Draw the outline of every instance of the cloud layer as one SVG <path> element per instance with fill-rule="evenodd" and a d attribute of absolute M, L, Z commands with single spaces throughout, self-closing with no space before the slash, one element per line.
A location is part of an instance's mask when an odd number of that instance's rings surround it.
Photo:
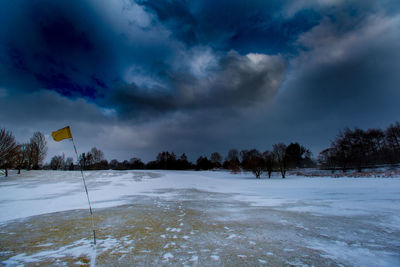
<path fill-rule="evenodd" d="M 383 127 L 397 119 L 400 111 L 397 105 L 400 63 L 400 8 L 396 1 L 319 1 L 166 1 L 69 1 L 57 2 L 45 0 L 33 1 L 20 0 L 0 2 L 0 126 L 7 127 L 23 140 L 37 130 L 50 131 L 65 124 L 74 125 L 84 150 L 97 146 L 104 149 L 109 158 L 127 158 L 131 155 L 140 156 L 147 160 L 163 149 L 185 152 L 194 157 L 217 150 L 223 152 L 233 147 L 267 149 L 274 142 L 300 141 L 318 153 L 342 127 Z M 50 154 L 60 153 L 61 147 L 50 148 Z"/>

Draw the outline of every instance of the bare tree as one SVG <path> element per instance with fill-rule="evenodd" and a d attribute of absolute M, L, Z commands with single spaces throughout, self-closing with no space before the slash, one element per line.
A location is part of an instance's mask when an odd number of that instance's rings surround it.
<path fill-rule="evenodd" d="M 238 173 L 240 170 L 239 152 L 235 149 L 230 149 L 232 150 L 229 150 L 228 154 L 224 163 L 224 168 L 226 168 L 230 170 L 234 173 Z"/>
<path fill-rule="evenodd" d="M 275 163 L 275 159 L 274 155 L 270 150 L 269 152 L 268 150 L 264 152 L 263 155 L 265 163 L 265 167 L 267 171 L 268 175 L 268 178 L 271 178 L 271 174 L 272 174 Z"/>
<path fill-rule="evenodd" d="M 90 152 L 92 154 L 93 158 L 93 162 L 94 164 L 99 163 L 103 160 L 104 160 L 104 154 L 101 150 L 96 148 L 97 147 L 93 147 Z"/>
<path fill-rule="evenodd" d="M 119 164 L 120 164 L 118 160 L 116 159 L 112 159 L 114 160 L 111 160 L 109 165 L 111 169 L 116 170 L 114 169 L 118 169 Z"/>
<path fill-rule="evenodd" d="M 87 169 L 87 160 L 86 153 L 81 153 L 83 154 L 79 155 L 78 162 L 81 168 L 85 170 Z"/>
<path fill-rule="evenodd" d="M 145 165 L 140 158 L 138 158 L 134 157 L 129 160 L 129 164 L 131 169 L 144 169 L 145 167 Z"/>
<path fill-rule="evenodd" d="M 163 151 L 163 152 L 158 153 L 156 160 L 156 166 L 154 167 L 161 169 L 175 169 L 177 164 L 177 158 L 174 152 Z"/>
<path fill-rule="evenodd" d="M 185 170 L 194 168 L 193 164 L 190 162 L 189 162 L 188 158 L 184 152 L 179 158 L 177 161 L 177 169 L 181 170 Z"/>
<path fill-rule="evenodd" d="M 262 173 L 265 169 L 265 162 L 262 155 L 261 154 L 258 150 L 254 149 L 250 150 L 241 150 L 240 154 L 242 158 L 242 166 L 245 170 L 250 171 L 257 177 L 255 178 L 260 178 L 260 177 Z"/>
<path fill-rule="evenodd" d="M 65 161 L 65 168 L 63 169 L 68 170 L 73 170 L 74 168 L 74 163 L 73 163 L 74 161 L 72 157 L 67 157 Z"/>
<path fill-rule="evenodd" d="M 307 155 L 311 155 L 311 152 L 303 146 L 296 142 L 297 143 L 291 143 L 287 146 L 286 151 L 286 155 L 288 159 L 288 162 L 289 168 L 299 168 L 304 167 L 304 162 L 306 161 Z"/>
<path fill-rule="evenodd" d="M 22 168 L 26 167 L 27 163 L 28 144 L 19 144 L 17 148 L 17 150 L 15 158 L 15 166 L 18 170 L 18 174 L 20 174 Z"/>
<path fill-rule="evenodd" d="M 320 152 L 317 161 L 318 159 L 318 162 L 323 168 L 330 169 L 333 174 L 336 168 L 337 162 L 336 158 L 337 152 L 336 148 L 327 148 Z"/>
<path fill-rule="evenodd" d="M 8 168 L 11 168 L 14 162 L 17 150 L 18 147 L 14 137 L 11 132 L 4 130 L 6 129 L 0 128 L 0 168 L 4 169 L 5 173 L 5 176 L 8 176 Z"/>
<path fill-rule="evenodd" d="M 385 136 L 384 132 L 380 129 L 369 129 L 366 133 L 367 138 L 367 142 L 366 146 L 368 147 L 369 160 L 368 161 L 369 164 L 380 164 L 384 163 L 385 155 L 384 151 L 385 145 Z"/>
<path fill-rule="evenodd" d="M 211 161 L 205 156 L 201 156 L 197 159 L 196 164 L 196 170 L 209 170 L 213 168 L 213 165 Z"/>
<path fill-rule="evenodd" d="M 62 156 L 58 155 L 55 156 L 51 158 L 50 165 L 51 169 L 56 170 L 63 169 L 65 164 L 65 158 L 64 153 Z"/>
<path fill-rule="evenodd" d="M 283 179 L 285 177 L 287 169 L 288 161 L 286 153 L 286 149 L 287 147 L 284 143 L 273 144 L 273 153 L 280 171 Z"/>
<path fill-rule="evenodd" d="M 238 150 L 236 149 L 233 149 L 229 150 L 227 157 L 227 161 L 238 160 L 239 154 Z"/>
<path fill-rule="evenodd" d="M 94 160 L 93 155 L 90 151 L 86 153 L 86 158 L 88 168 L 89 167 L 94 164 Z"/>
<path fill-rule="evenodd" d="M 29 147 L 29 155 L 31 167 L 35 169 L 39 169 L 39 168 L 46 156 L 47 152 L 47 141 L 45 140 L 45 136 L 40 132 L 35 132 L 31 138 L 30 140 Z"/>
<path fill-rule="evenodd" d="M 213 163 L 214 167 L 218 168 L 221 167 L 222 157 L 218 152 L 213 152 L 210 157 L 211 162 Z"/>
<path fill-rule="evenodd" d="M 341 167 L 344 172 L 349 168 L 356 168 L 359 172 L 366 166 L 372 163 L 372 159 L 374 158 L 374 151 L 372 143 L 371 135 L 361 129 L 356 128 L 353 130 L 346 128 L 344 131 L 339 133 L 334 141 L 332 142 L 331 147 L 335 149 L 330 151 L 325 151 L 322 157 L 329 156 L 328 152 L 335 152 L 334 159 L 335 159 L 335 163 Z"/>
<path fill-rule="evenodd" d="M 390 125 L 386 130 L 385 135 L 386 139 L 386 143 L 389 151 L 391 151 L 391 155 L 390 160 L 393 163 L 398 162 L 400 159 L 400 123 L 396 122 L 395 124 L 390 124 Z"/>
<path fill-rule="evenodd" d="M 336 161 L 336 164 L 341 168 L 343 172 L 345 172 L 351 162 L 351 147 L 352 145 L 351 140 L 349 137 L 349 132 L 351 132 L 351 130 L 347 128 L 343 131 L 339 132 L 334 141 L 332 142 L 331 147 L 335 149 L 336 151 L 335 157 Z"/>

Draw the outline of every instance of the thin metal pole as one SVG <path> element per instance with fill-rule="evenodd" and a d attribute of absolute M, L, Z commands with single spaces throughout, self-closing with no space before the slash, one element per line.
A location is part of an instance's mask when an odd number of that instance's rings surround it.
<path fill-rule="evenodd" d="M 71 138 L 72 140 L 73 145 L 77 158 L 78 163 L 80 167 L 81 174 L 84 186 L 87 198 L 89 206 L 89 208 L 91 216 L 92 229 L 93 233 L 94 245 L 96 245 L 96 236 L 95 231 L 94 218 L 91 206 L 91 202 L 90 201 L 87 187 L 83 172 L 83 167 L 80 162 L 79 159 L 79 158 L 75 144 L 73 138 Z"/>

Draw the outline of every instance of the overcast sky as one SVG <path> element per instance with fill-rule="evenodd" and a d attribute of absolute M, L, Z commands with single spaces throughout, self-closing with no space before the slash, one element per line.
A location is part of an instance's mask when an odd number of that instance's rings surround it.
<path fill-rule="evenodd" d="M 139 157 L 146 161 L 154 159 L 157 153 L 164 150 L 174 151 L 178 155 L 186 151 L 190 159 L 216 151 L 225 154 L 230 148 L 268 150 L 276 142 L 298 142 L 311 149 L 316 157 L 344 127 L 383 128 L 400 118 L 400 4 L 398 0 L 337 0 L 255 1 L 211 0 L 181 1 L 75 0 L 63 1 L 41 0 L 0 1 L 0 126 L 12 131 L 19 142 L 26 142 L 35 131 L 42 131 L 48 138 L 49 151 L 47 161 L 55 154 L 73 155 L 70 141 L 56 143 L 50 137 L 51 132 L 70 124 L 79 151 L 84 152 L 95 146 L 103 150 L 108 160 Z"/>

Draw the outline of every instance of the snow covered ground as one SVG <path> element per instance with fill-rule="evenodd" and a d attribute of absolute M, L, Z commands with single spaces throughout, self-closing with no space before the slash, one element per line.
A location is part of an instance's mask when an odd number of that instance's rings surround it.
<path fill-rule="evenodd" d="M 292 176 L 282 179 L 277 176 L 270 179 L 254 179 L 251 174 L 245 173 L 235 175 L 227 172 L 131 171 L 97 171 L 85 172 L 91 200 L 94 208 L 98 245 L 93 249 L 87 201 L 79 172 L 43 171 L 30 171 L 0 179 L 0 263 L 11 266 L 23 264 L 44 265 L 52 264 L 87 265 L 132 265 L 151 266 L 155 265 L 176 266 L 285 266 L 289 265 L 302 266 L 400 266 L 400 178 L 311 178 Z"/>

